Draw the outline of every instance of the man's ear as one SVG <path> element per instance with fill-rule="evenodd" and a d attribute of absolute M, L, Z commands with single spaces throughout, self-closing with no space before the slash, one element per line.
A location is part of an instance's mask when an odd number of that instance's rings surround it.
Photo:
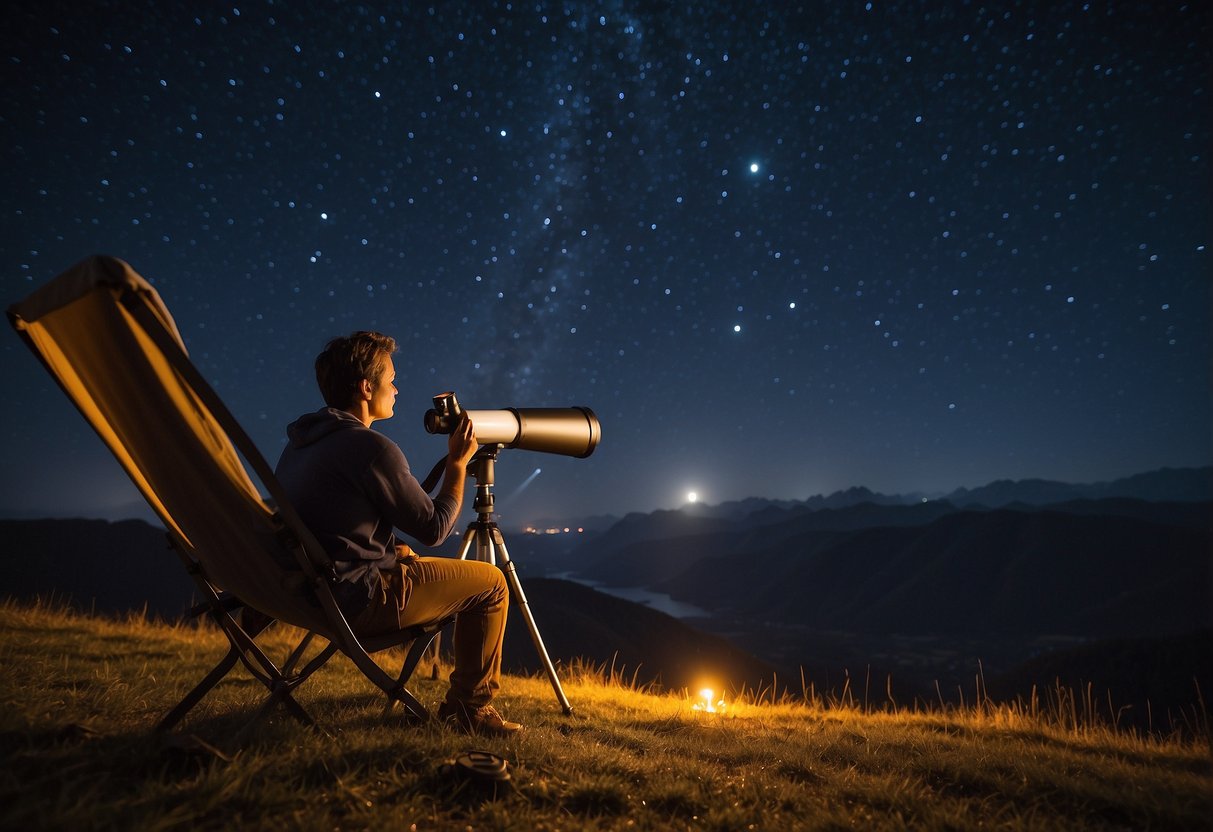
<path fill-rule="evenodd" d="M 370 380 L 364 378 L 360 381 L 359 388 L 360 400 L 370 401 L 372 399 L 374 388 Z"/>

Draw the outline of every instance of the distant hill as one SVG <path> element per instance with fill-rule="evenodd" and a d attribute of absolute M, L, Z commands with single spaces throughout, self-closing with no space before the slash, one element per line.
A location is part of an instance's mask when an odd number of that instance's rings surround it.
<path fill-rule="evenodd" d="M 572 551 L 566 560 L 579 576 L 610 586 L 650 586 L 673 577 L 698 561 L 718 554 L 776 547 L 810 532 L 844 531 L 877 527 L 899 527 L 925 524 L 956 511 L 955 507 L 943 501 L 902 505 L 863 503 L 835 509 L 811 509 L 803 505 L 780 508 L 769 506 L 742 519 L 728 520 L 717 517 L 699 517 L 675 511 L 630 516 L 611 530 L 594 537 Z"/>
<path fill-rule="evenodd" d="M 702 687 L 705 683 L 734 689 L 743 685 L 753 689 L 772 680 L 774 667 L 749 655 L 722 638 L 702 633 L 659 611 L 595 591 L 575 582 L 549 579 L 523 579 L 523 588 L 545 645 L 553 661 L 582 657 L 625 672 L 626 678 L 645 683 L 658 683 L 669 689 Z M 527 628 L 516 606 L 512 606 L 502 664 L 512 670 L 538 671 L 542 668 Z"/>
<path fill-rule="evenodd" d="M 980 505 L 993 508 L 1018 503 L 1033 505 L 1045 505 L 1076 500 L 1098 500 L 1112 498 L 1127 498 L 1158 502 L 1203 502 L 1213 500 L 1213 467 L 1172 469 L 1166 468 L 1104 483 L 1076 484 L 1036 479 L 1015 481 L 1001 480 L 973 490 L 961 488 L 945 496 L 946 500 L 960 506 Z"/>
<path fill-rule="evenodd" d="M 1029 695 L 1035 677 L 1015 668 L 1032 657 L 1079 645 L 1098 657 L 1104 641 L 1149 637 L 1180 642 L 1162 652 L 1176 661 L 1160 669 L 1130 670 L 1123 661 L 1086 676 L 1127 697 L 1152 696 L 1154 704 L 1191 701 L 1181 695 L 1192 672 L 1191 661 L 1182 661 L 1183 634 L 1213 626 L 1213 502 L 1153 502 L 1131 498 L 1077 499 L 1043 506 L 1019 502 L 1003 509 L 961 508 L 941 499 L 898 505 L 862 503 L 835 509 L 813 509 L 801 504 L 764 506 L 742 518 L 658 512 L 633 516 L 562 557 L 576 576 L 620 587 L 640 586 L 713 612 L 695 625 L 724 634 L 735 644 L 776 665 L 785 680 L 805 671 L 821 690 L 887 678 L 900 696 L 935 696 L 941 682 L 949 700 L 982 669 L 1002 677 L 1003 690 Z M 1148 670 L 1156 677 L 1147 689 L 1136 677 Z M 1097 667 L 1097 658 L 1081 667 Z"/>
<path fill-rule="evenodd" d="M 194 586 L 168 545 L 164 531 L 135 520 L 112 523 L 102 520 L 0 521 L 4 568 L 0 572 L 0 595 L 27 600 L 39 595 L 102 615 L 144 611 L 165 619 L 176 619 L 194 603 Z M 772 677 L 773 668 L 716 636 L 700 632 L 661 612 L 569 582 L 532 578 L 522 571 L 522 584 L 551 656 L 566 661 L 578 657 L 622 669 L 642 683 L 657 683 L 674 688 L 693 685 L 709 670 L 718 684 L 755 686 Z M 504 657 L 507 668 L 537 670 L 540 666 L 526 624 L 513 609 Z"/>
<path fill-rule="evenodd" d="M 683 537 L 728 532 L 737 526 L 736 520 L 714 515 L 702 515 L 689 510 L 660 510 L 650 513 L 630 513 L 608 530 L 594 537 L 589 545 L 593 548 L 609 549 L 632 543 L 644 541 L 658 541 Z"/>
<path fill-rule="evenodd" d="M 766 517 L 794 515 L 862 506 L 905 506 L 928 502 L 943 502 L 959 507 L 999 508 L 1013 505 L 1042 507 L 1058 503 L 1088 500 L 1126 499 L 1153 502 L 1213 502 L 1213 466 L 1182 468 L 1164 468 L 1106 482 L 1074 483 L 1042 479 L 998 480 L 976 488 L 958 488 L 950 492 L 928 495 L 919 493 L 883 494 L 861 486 L 803 499 L 783 499 L 754 497 L 717 504 L 696 503 L 649 513 L 635 512 L 621 518 L 603 515 L 579 519 L 568 518 L 546 521 L 542 525 L 554 527 L 574 525 L 584 528 L 587 532 L 620 534 L 623 529 L 635 530 L 647 524 L 670 525 L 695 517 L 702 523 L 718 521 L 724 526 L 766 524 Z M 652 531 L 644 531 L 639 537 L 633 534 L 632 539 L 659 539 Z"/>
<path fill-rule="evenodd" d="M 701 607 L 824 630 L 918 634 L 1123 636 L 1176 633 L 1210 625 L 1210 532 L 1121 515 L 999 510 L 954 512 L 924 525 L 843 531 L 807 531 L 771 547 L 757 547 L 704 557 L 654 588 Z M 651 551 L 677 550 L 678 541 L 667 541 Z"/>
<path fill-rule="evenodd" d="M 730 668 L 740 680 L 763 679 L 774 665 L 783 678 L 795 678 L 800 666 L 837 675 L 838 668 L 885 670 L 911 682 L 916 693 L 933 680 L 971 678 L 979 659 L 990 672 L 1011 674 L 1016 664 L 1064 645 L 1089 647 L 1095 641 L 1174 637 L 1213 626 L 1213 500 L 1195 500 L 1212 468 L 1163 470 L 1103 485 L 1064 487 L 1042 481 L 996 484 L 959 495 L 962 500 L 1013 501 L 999 508 L 922 499 L 899 503 L 859 488 L 815 502 L 749 500 L 713 507 L 631 514 L 600 533 L 505 536 L 549 648 L 556 658 L 583 657 L 641 670 L 640 679 L 681 687 L 705 664 Z M 142 609 L 171 618 L 192 604 L 193 589 L 159 530 L 138 521 L 0 521 L 5 565 L 0 571 L 0 595 L 69 597 L 76 606 L 107 612 Z M 567 573 L 611 587 L 645 587 L 712 612 L 693 626 L 727 636 L 728 644 L 648 608 L 545 577 Z M 515 621 L 506 658 L 520 667 L 535 667 L 525 627 Z M 1123 494 L 1184 495 L 1186 499 L 1154 500 Z M 456 537 L 445 548 L 448 555 L 460 546 Z"/>
<path fill-rule="evenodd" d="M 1044 506 L 1064 502 L 1121 498 L 1157 502 L 1213 502 L 1213 466 L 1178 468 L 1163 468 L 1105 482 L 1077 483 L 1041 479 L 997 480 L 976 488 L 957 488 L 950 492 L 884 494 L 859 486 L 799 499 L 752 497 L 715 504 L 695 503 L 649 513 L 635 512 L 622 517 L 607 514 L 578 517 L 562 516 L 527 521 L 527 525 L 543 529 L 575 527 L 590 535 L 607 532 L 618 526 L 635 524 L 639 519 L 665 514 L 747 524 L 761 522 L 764 514 L 790 514 L 843 509 L 861 505 L 901 506 L 939 500 L 960 507 L 998 508 L 1013 505 Z M 124 519 L 141 519 L 156 524 L 160 523 L 142 499 L 136 499 L 129 503 L 109 508 L 95 515 L 113 521 Z M 52 506 L 43 511 L 14 511 L 0 505 L 0 519 L 36 519 L 65 516 Z M 499 521 L 509 536 L 522 533 L 521 521 L 502 516 Z"/>
<path fill-rule="evenodd" d="M 0 551 L 4 552 L 0 574 L 0 594 L 17 598 L 50 597 L 80 609 L 106 613 L 146 610 L 151 615 L 167 619 L 175 618 L 194 604 L 195 587 L 169 545 L 164 531 L 139 520 L 116 521 L 74 519 L 0 520 Z"/>

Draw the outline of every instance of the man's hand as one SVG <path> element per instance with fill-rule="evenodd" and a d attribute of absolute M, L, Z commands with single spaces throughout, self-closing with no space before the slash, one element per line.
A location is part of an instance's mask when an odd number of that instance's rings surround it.
<path fill-rule="evenodd" d="M 448 460 L 463 468 L 479 448 L 473 426 L 467 414 L 462 412 L 457 423 L 448 438 Z"/>

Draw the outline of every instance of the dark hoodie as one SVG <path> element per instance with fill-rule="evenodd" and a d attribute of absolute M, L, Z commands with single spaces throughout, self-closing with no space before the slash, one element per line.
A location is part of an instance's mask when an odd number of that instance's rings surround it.
<path fill-rule="evenodd" d="M 326 408 L 302 416 L 286 428 L 289 441 L 280 458 L 275 473 L 305 525 L 309 528 L 334 562 L 339 579 L 353 585 L 340 592 L 348 612 L 359 612 L 378 585 L 378 571 L 395 565 L 395 528 L 426 546 L 437 546 L 449 536 L 459 515 L 460 505 L 445 494 L 432 501 L 412 475 L 404 454 L 394 442 L 364 425 L 350 413 L 337 409 Z"/>

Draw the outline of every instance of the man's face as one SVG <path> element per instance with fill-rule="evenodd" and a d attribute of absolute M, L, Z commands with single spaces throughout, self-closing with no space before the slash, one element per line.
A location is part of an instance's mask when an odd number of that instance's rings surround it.
<path fill-rule="evenodd" d="M 391 418 L 394 412 L 394 404 L 398 391 L 394 384 L 395 374 L 394 364 L 390 356 L 385 359 L 385 368 L 377 386 L 373 389 L 369 406 L 369 416 L 375 420 Z"/>

